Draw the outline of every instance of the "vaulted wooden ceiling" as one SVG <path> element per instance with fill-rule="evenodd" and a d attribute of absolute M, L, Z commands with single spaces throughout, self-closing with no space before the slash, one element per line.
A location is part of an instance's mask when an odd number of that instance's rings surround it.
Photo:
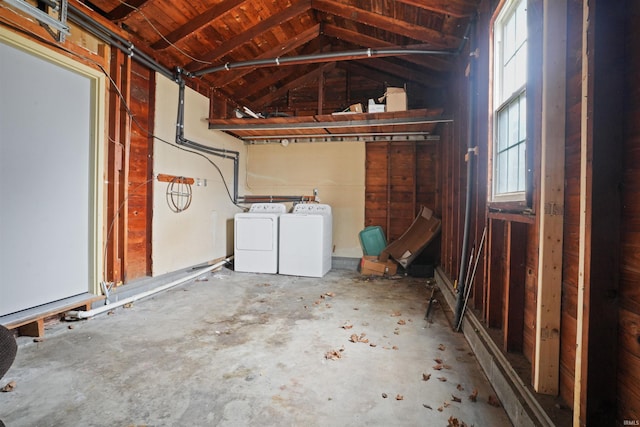
<path fill-rule="evenodd" d="M 438 94 L 447 79 L 458 50 L 463 43 L 469 21 L 476 9 L 477 0 L 126 0 L 91 0 L 84 3 L 131 34 L 131 40 L 168 68 L 181 67 L 190 73 L 217 66 L 259 59 L 372 49 L 400 48 L 443 51 L 445 55 L 417 55 L 385 56 L 349 61 L 327 60 L 320 62 L 304 61 L 295 65 L 241 68 L 219 71 L 202 75 L 203 83 L 211 87 L 213 95 L 237 106 L 247 106 L 257 112 L 284 112 L 297 115 L 330 113 L 383 94 L 386 86 L 407 86 L 409 108 L 436 108 L 441 106 Z"/>

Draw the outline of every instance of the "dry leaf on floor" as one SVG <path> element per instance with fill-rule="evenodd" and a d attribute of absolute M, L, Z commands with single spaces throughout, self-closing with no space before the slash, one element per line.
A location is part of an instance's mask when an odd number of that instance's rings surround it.
<path fill-rule="evenodd" d="M 446 401 L 443 403 L 444 408 L 445 407 L 446 408 L 450 406 L 450 403 Z"/>
<path fill-rule="evenodd" d="M 3 387 L 0 391 L 5 392 L 11 392 L 15 389 L 16 385 L 17 385 L 15 381 L 11 381 Z"/>
<path fill-rule="evenodd" d="M 405 325 L 406 323 L 406 321 L 401 319 L 396 323 L 400 325 Z"/>
<path fill-rule="evenodd" d="M 346 330 L 350 329 L 354 326 L 352 324 L 346 323 L 340 327 Z"/>
<path fill-rule="evenodd" d="M 68 325 L 68 329 L 73 329 L 76 327 L 73 325 Z"/>
<path fill-rule="evenodd" d="M 428 374 L 424 373 L 422 375 L 423 381 L 428 381 L 430 379 L 431 375 L 432 374 Z"/>
<path fill-rule="evenodd" d="M 39 343 L 44 341 L 44 338 L 40 337 L 37 337 L 33 339 L 33 342 Z"/>
<path fill-rule="evenodd" d="M 461 398 L 458 397 L 452 394 L 451 397 L 452 397 L 452 401 L 460 403 L 461 402 Z"/>
<path fill-rule="evenodd" d="M 335 295 L 335 293 L 333 292 L 328 292 L 324 295 L 331 297 L 334 297 Z"/>
<path fill-rule="evenodd" d="M 317 300 L 313 303 L 316 305 L 319 305 L 321 302 L 321 300 Z"/>
<path fill-rule="evenodd" d="M 396 335 L 399 335 L 400 333 L 400 332 L 396 330 L 395 332 L 394 330 L 394 334 Z"/>
<path fill-rule="evenodd" d="M 133 305 L 133 303 L 127 303 L 122 306 L 125 308 L 131 308 Z"/>
<path fill-rule="evenodd" d="M 451 368 L 451 366 L 447 364 L 444 364 L 442 365 L 444 369 L 450 370 Z"/>
<path fill-rule="evenodd" d="M 443 362 L 443 360 L 439 358 L 434 358 L 436 359 L 432 359 L 438 364 L 442 364 Z"/>
<path fill-rule="evenodd" d="M 111 310 L 109 311 L 108 311 L 107 315 L 112 315 L 115 313 L 113 312 L 115 311 Z"/>
<path fill-rule="evenodd" d="M 382 393 L 382 397 L 386 399 L 388 396 L 386 393 Z"/>
<path fill-rule="evenodd" d="M 432 410 L 432 407 L 426 404 L 423 404 L 423 408 L 424 407 L 428 409 Z"/>
<path fill-rule="evenodd" d="M 340 359 L 342 356 L 340 352 L 341 351 L 331 350 L 325 354 L 325 358 L 329 360 L 331 360 Z"/>
<path fill-rule="evenodd" d="M 399 394 L 397 394 L 395 399 L 398 400 L 403 400 L 404 398 L 404 396 Z"/>
<path fill-rule="evenodd" d="M 452 416 L 451 416 L 448 421 L 448 426 L 446 427 L 467 427 L 467 425 L 465 422 L 461 421 L 460 421 L 456 418 Z"/>
<path fill-rule="evenodd" d="M 432 369 L 437 370 L 442 370 L 443 368 L 444 367 L 440 364 L 433 366 Z"/>
<path fill-rule="evenodd" d="M 445 377 L 438 377 L 438 380 L 442 382 L 446 382 L 447 380 L 447 378 Z"/>
<path fill-rule="evenodd" d="M 439 407 L 436 409 L 440 412 L 443 412 L 443 407 L 441 407 L 443 406 Z"/>
<path fill-rule="evenodd" d="M 375 347 L 378 345 L 374 343 L 370 343 L 370 345 L 369 343 L 370 347 Z"/>
<path fill-rule="evenodd" d="M 396 346 L 393 346 L 392 349 L 394 350 L 398 350 L 400 349 Z"/>
<path fill-rule="evenodd" d="M 476 389 L 474 389 L 472 393 L 469 395 L 469 399 L 473 402 L 476 402 L 478 394 L 478 390 Z"/>
<path fill-rule="evenodd" d="M 494 395 L 490 395 L 488 398 L 488 403 L 492 406 L 496 407 L 500 407 L 501 406 L 499 400 Z"/>
<path fill-rule="evenodd" d="M 352 334 L 350 337 L 349 341 L 355 343 L 357 343 L 359 339 L 357 334 Z"/>
<path fill-rule="evenodd" d="M 458 384 L 456 388 L 458 389 L 456 390 L 463 391 L 464 391 L 464 387 L 460 384 Z"/>
<path fill-rule="evenodd" d="M 443 351 L 447 348 L 446 347 L 444 344 L 439 344 L 438 349 L 438 350 Z"/>
<path fill-rule="evenodd" d="M 391 317 L 397 317 L 401 316 L 401 312 L 397 311 L 395 313 L 394 311 L 391 315 Z"/>

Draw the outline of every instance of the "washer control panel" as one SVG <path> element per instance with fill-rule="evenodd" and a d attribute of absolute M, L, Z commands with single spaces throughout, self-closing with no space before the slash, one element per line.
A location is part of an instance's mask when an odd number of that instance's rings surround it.
<path fill-rule="evenodd" d="M 296 205 L 293 210 L 293 213 L 298 214 L 331 214 L 331 209 L 330 205 L 322 204 L 316 204 L 302 203 Z"/>

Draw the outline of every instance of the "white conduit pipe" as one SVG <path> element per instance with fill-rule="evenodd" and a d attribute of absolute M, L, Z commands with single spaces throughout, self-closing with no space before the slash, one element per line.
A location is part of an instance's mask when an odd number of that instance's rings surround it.
<path fill-rule="evenodd" d="M 234 256 L 231 256 L 215 264 L 203 268 L 194 273 L 153 289 L 135 295 L 88 311 L 76 310 L 66 312 L 65 318 L 71 320 L 76 320 L 87 319 L 102 313 L 149 296 L 171 288 L 195 278 L 203 274 L 223 266 L 232 260 Z"/>

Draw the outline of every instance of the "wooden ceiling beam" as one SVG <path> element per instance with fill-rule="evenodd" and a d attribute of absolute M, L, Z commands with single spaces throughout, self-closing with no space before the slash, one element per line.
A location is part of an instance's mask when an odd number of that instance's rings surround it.
<path fill-rule="evenodd" d="M 254 26 L 248 29 L 242 33 L 224 42 L 217 48 L 210 52 L 202 55 L 201 60 L 213 62 L 237 48 L 250 41 L 259 35 L 294 18 L 311 10 L 311 0 L 299 0 L 289 7 Z M 201 62 L 193 61 L 184 68 L 190 71 L 195 71 L 205 68 Z"/>
<path fill-rule="evenodd" d="M 294 50 L 316 38 L 320 35 L 320 23 L 308 29 L 289 40 L 286 43 L 269 50 L 258 56 L 254 59 L 261 59 L 270 58 L 286 54 Z M 246 69 L 236 70 L 225 72 L 221 72 L 209 79 L 211 86 L 216 88 L 223 87 L 241 78 L 255 70 L 255 68 L 248 68 Z"/>
<path fill-rule="evenodd" d="M 159 50 L 164 49 L 195 33 L 204 27 L 212 24 L 215 20 L 244 2 L 244 0 L 225 0 L 199 15 L 194 18 L 151 45 L 151 49 Z"/>
<path fill-rule="evenodd" d="M 117 6 L 112 11 L 108 12 L 106 16 L 109 20 L 117 22 L 125 19 L 131 14 L 145 5 L 149 0 L 127 0 L 127 3 L 122 3 Z"/>
<path fill-rule="evenodd" d="M 477 6 L 477 2 L 471 1 L 443 0 L 431 0 L 427 1 L 421 0 L 397 0 L 398 2 L 425 10 L 451 16 L 457 18 L 467 18 L 471 16 L 476 12 Z"/>
<path fill-rule="evenodd" d="M 400 67 L 387 61 L 383 64 L 376 64 L 376 66 L 369 66 L 368 61 L 364 62 L 345 62 L 337 64 L 339 68 L 346 70 L 355 75 L 364 76 L 372 80 L 381 81 L 388 81 L 391 77 L 401 83 L 408 81 L 427 87 L 441 87 L 445 85 L 445 79 L 440 77 L 413 72 L 409 74 Z"/>
<path fill-rule="evenodd" d="M 380 70 L 387 74 L 395 76 L 406 82 L 412 82 L 424 86 L 429 86 L 426 81 L 432 76 L 426 76 L 424 72 L 419 72 L 402 66 L 396 63 L 380 58 L 374 58 L 366 60 L 360 62 L 363 67 L 369 67 Z"/>
<path fill-rule="evenodd" d="M 297 67 L 283 67 L 265 76 L 261 75 L 262 76 L 247 80 L 250 80 L 254 82 L 250 85 L 246 86 L 240 92 L 237 88 L 234 92 L 239 99 L 248 102 L 250 102 L 249 98 L 263 91 L 268 87 L 276 85 L 281 82 L 289 80 L 295 76 L 300 74 L 300 69 Z M 311 54 L 320 52 L 319 47 L 314 49 L 313 44 L 322 38 L 318 37 L 311 42 L 305 45 L 303 53 Z M 310 71 L 312 67 L 307 67 Z M 250 69 L 251 72 L 256 69 Z"/>
<path fill-rule="evenodd" d="M 389 42 L 354 31 L 331 24 L 324 24 L 322 31 L 326 36 L 338 39 L 363 47 L 382 47 L 387 48 L 396 46 Z M 408 55 L 400 57 L 404 60 L 428 68 L 438 71 L 450 71 L 453 63 L 444 57 L 433 55 L 427 57 L 419 55 Z M 428 49 L 427 45 L 410 45 L 402 47 L 408 49 Z"/>
<path fill-rule="evenodd" d="M 312 71 L 302 76 L 287 83 L 275 91 L 264 96 L 251 103 L 254 105 L 267 105 L 279 98 L 286 95 L 288 91 L 305 85 L 305 84 L 318 78 L 322 74 L 331 70 L 336 67 L 336 63 L 330 63 L 319 67 Z"/>
<path fill-rule="evenodd" d="M 278 70 L 275 72 L 268 75 L 268 77 L 257 79 L 250 85 L 243 88 L 243 90 L 237 89 L 233 92 L 240 102 L 241 101 L 249 103 L 251 97 L 261 93 L 266 89 L 277 84 L 287 80 L 297 71 L 290 67 Z"/>
<path fill-rule="evenodd" d="M 387 31 L 429 44 L 432 48 L 445 49 L 457 49 L 461 42 L 460 38 L 442 33 L 433 29 L 414 24 L 359 8 L 333 0 L 310 0 L 314 9 L 349 20 L 377 28 L 381 28 Z"/>

